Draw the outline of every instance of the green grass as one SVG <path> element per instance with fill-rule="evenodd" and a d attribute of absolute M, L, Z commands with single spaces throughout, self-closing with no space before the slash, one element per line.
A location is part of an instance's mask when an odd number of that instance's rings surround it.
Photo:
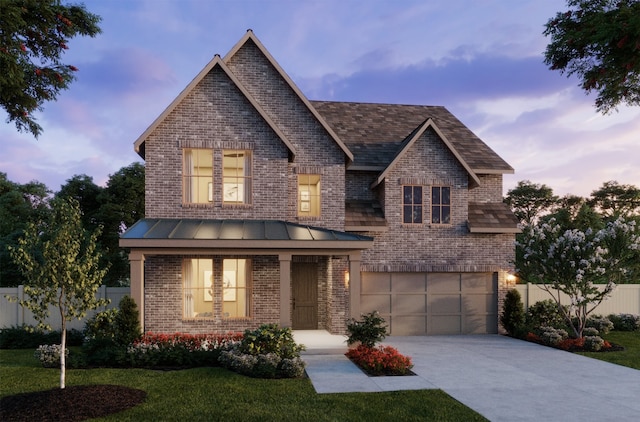
<path fill-rule="evenodd" d="M 111 369 L 67 370 L 67 385 L 100 384 L 116 384 L 144 390 L 148 394 L 146 402 L 136 407 L 100 420 L 107 421 L 170 420 L 207 421 L 218 420 L 253 421 L 363 421 L 386 420 L 417 421 L 486 421 L 483 417 L 455 400 L 441 390 L 421 390 L 377 393 L 316 394 L 309 379 L 266 380 L 248 378 L 220 368 L 198 368 L 178 371 L 160 371 L 137 369 Z M 56 388 L 59 381 L 59 370 L 42 368 L 33 356 L 33 350 L 0 350 L 0 396 Z"/>
<path fill-rule="evenodd" d="M 613 352 L 581 352 L 580 354 L 589 357 L 640 370 L 640 332 L 632 332 L 612 331 L 609 334 L 602 336 L 607 341 L 621 345 L 625 347 L 625 351 Z"/>

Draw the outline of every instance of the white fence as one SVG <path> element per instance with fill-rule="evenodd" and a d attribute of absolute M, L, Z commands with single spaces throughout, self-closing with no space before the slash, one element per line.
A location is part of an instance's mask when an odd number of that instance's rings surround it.
<path fill-rule="evenodd" d="M 21 306 L 16 302 L 10 302 L 5 296 L 16 297 L 20 299 L 25 299 L 24 289 L 22 285 L 17 287 L 0 288 L 0 328 L 25 325 L 29 325 L 36 326 L 37 322 L 29 310 Z M 103 310 L 117 307 L 122 297 L 130 294 L 130 287 L 111 287 L 101 286 L 96 295 L 99 298 L 107 298 L 111 300 L 110 304 L 93 311 L 88 312 L 86 317 L 81 320 L 76 319 L 67 322 L 67 329 L 73 329 L 82 330 L 87 319 L 91 317 L 96 313 Z M 50 317 L 48 322 L 55 331 L 61 328 L 61 320 L 58 308 L 50 308 Z"/>
<path fill-rule="evenodd" d="M 605 315 L 623 313 L 640 315 L 640 284 L 623 284 L 616 287 L 610 296 L 603 301 L 592 313 L 607 316 Z M 525 309 L 539 301 L 552 298 L 549 293 L 541 289 L 538 285 L 529 283 L 530 284 L 519 284 L 515 286 L 516 290 L 520 293 Z M 562 304 L 570 304 L 569 297 L 561 293 L 561 300 Z"/>

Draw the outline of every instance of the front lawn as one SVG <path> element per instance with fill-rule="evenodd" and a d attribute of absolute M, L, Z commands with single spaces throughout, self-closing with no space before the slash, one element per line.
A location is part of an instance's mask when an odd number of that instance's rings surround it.
<path fill-rule="evenodd" d="M 67 386 L 94 384 L 115 384 L 147 391 L 147 399 L 143 404 L 117 414 L 96 420 L 115 421 L 168 420 L 209 421 L 213 420 L 306 421 L 366 421 L 379 420 L 426 421 L 486 421 L 482 416 L 458 402 L 440 390 L 425 390 L 371 393 L 316 394 L 309 379 L 285 379 L 269 380 L 249 378 L 221 368 L 209 368 L 205 367 L 178 371 L 162 371 L 139 369 L 67 369 Z M 0 396 L 50 389 L 58 386 L 59 370 L 42 368 L 30 350 L 0 350 Z"/>
<path fill-rule="evenodd" d="M 613 352 L 580 352 L 579 354 L 593 358 L 628 367 L 640 370 L 640 332 L 617 331 L 613 331 L 608 334 L 601 337 L 610 342 L 624 346 L 625 350 Z"/>

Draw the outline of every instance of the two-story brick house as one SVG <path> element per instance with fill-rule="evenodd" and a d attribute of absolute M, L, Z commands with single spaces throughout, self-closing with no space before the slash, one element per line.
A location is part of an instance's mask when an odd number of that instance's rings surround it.
<path fill-rule="evenodd" d="M 246 329 L 271 321 L 298 329 L 323 329 L 342 334 L 348 317 L 377 309 L 387 319 L 392 334 L 489 333 L 498 331 L 499 298 L 505 293 L 514 254 L 515 218 L 502 202 L 502 175 L 514 170 L 443 107 L 309 101 L 251 31 L 247 32 L 225 57 L 216 56 L 133 144 L 146 163 L 146 217 L 122 235 L 120 245 L 130 250 L 132 296 L 139 306 L 145 331 L 195 333 Z"/>

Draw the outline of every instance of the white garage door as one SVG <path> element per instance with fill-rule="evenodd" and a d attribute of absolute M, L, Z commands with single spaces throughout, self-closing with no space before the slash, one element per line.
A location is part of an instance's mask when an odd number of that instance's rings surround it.
<path fill-rule="evenodd" d="M 361 312 L 366 313 L 376 310 L 385 318 L 391 335 L 463 334 L 497 333 L 497 273 L 363 273 L 361 291 Z"/>

